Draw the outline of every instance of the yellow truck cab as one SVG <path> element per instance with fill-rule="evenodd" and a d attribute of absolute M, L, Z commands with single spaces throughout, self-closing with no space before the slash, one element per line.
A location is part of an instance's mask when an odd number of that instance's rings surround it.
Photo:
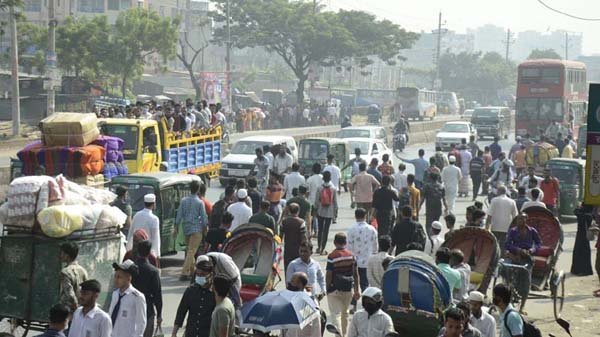
<path fill-rule="evenodd" d="M 217 176 L 221 165 L 221 127 L 219 126 L 206 130 L 193 130 L 189 132 L 176 133 L 168 130 L 164 117 L 160 122 L 153 120 L 123 119 L 109 118 L 100 120 L 99 125 L 102 134 L 121 138 L 124 142 L 124 149 L 123 153 L 129 174 L 136 173 L 166 171 L 168 172 L 199 175 L 206 182 Z"/>

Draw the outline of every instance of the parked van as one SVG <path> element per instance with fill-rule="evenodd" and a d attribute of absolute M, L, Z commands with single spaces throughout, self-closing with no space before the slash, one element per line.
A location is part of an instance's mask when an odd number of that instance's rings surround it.
<path fill-rule="evenodd" d="M 229 154 L 222 159 L 221 168 L 219 171 L 219 180 L 222 186 L 226 186 L 228 179 L 246 179 L 255 168 L 254 161 L 256 157 L 255 150 L 266 145 L 273 146 L 285 144 L 289 152 L 294 159 L 294 163 L 298 161 L 298 152 L 297 145 L 293 137 L 289 136 L 253 136 L 244 138 L 234 144 Z M 275 151 L 273 154 L 276 155 Z"/>
<path fill-rule="evenodd" d="M 511 110 L 507 107 L 479 107 L 474 109 L 471 122 L 474 126 L 480 139 L 486 136 L 492 137 L 497 136 L 501 138 L 508 138 L 509 131 L 511 126 Z"/>

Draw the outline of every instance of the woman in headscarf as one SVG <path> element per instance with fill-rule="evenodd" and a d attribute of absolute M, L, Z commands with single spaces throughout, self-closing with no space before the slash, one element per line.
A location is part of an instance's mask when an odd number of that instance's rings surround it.
<path fill-rule="evenodd" d="M 137 229 L 133 234 L 133 245 L 131 250 L 127 251 L 122 261 L 129 259 L 135 261 L 139 256 L 137 249 L 138 244 L 143 241 L 148 241 L 149 237 L 147 233 L 144 229 Z M 148 257 L 148 260 L 150 264 L 157 268 L 161 268 L 160 267 L 159 263 L 155 255 L 151 253 Z"/>

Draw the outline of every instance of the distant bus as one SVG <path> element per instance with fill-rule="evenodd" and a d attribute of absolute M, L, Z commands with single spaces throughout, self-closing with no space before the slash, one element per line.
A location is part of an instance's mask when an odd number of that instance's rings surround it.
<path fill-rule="evenodd" d="M 585 64 L 580 62 L 544 59 L 525 61 L 518 66 L 518 79 L 516 99 L 516 135 L 521 135 L 529 134 L 533 137 L 538 138 L 544 133 L 549 124 L 555 121 L 572 130 L 572 135 L 577 135 L 579 126 L 587 122 L 587 104 L 588 94 Z"/>
<path fill-rule="evenodd" d="M 437 111 L 440 113 L 454 115 L 460 113 L 460 107 L 459 102 L 457 96 L 455 92 L 438 92 L 437 99 L 438 97 L 437 104 Z"/>
<path fill-rule="evenodd" d="M 396 90 L 396 107 L 397 113 L 404 115 L 407 118 L 411 118 L 421 120 L 425 118 L 429 118 L 433 120 L 437 113 L 437 92 L 433 91 L 424 90 L 412 87 L 401 87 Z"/>
<path fill-rule="evenodd" d="M 273 106 L 280 106 L 283 102 L 284 97 L 284 93 L 282 90 L 270 89 L 263 89 L 262 92 L 262 100 L 263 102 L 271 104 Z"/>
<path fill-rule="evenodd" d="M 356 89 L 356 106 L 368 106 L 372 104 L 376 104 L 383 108 L 383 107 L 388 106 L 393 106 L 396 102 L 396 90 L 390 89 Z"/>

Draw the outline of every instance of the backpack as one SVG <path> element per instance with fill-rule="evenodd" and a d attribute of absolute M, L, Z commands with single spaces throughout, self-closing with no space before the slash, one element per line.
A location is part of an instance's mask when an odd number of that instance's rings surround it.
<path fill-rule="evenodd" d="M 320 204 L 323 206 L 328 207 L 332 205 L 333 203 L 333 197 L 334 199 L 333 193 L 334 193 L 332 188 L 324 185 L 320 193 Z"/>
<path fill-rule="evenodd" d="M 523 322 L 523 332 L 522 336 L 525 337 L 542 337 L 541 331 L 534 325 L 523 318 L 523 316 L 519 314 L 519 316 Z M 514 336 L 513 335 L 508 326 L 507 319 L 508 315 L 515 310 L 508 310 L 504 316 L 504 324 L 510 335 L 510 336 Z"/>

